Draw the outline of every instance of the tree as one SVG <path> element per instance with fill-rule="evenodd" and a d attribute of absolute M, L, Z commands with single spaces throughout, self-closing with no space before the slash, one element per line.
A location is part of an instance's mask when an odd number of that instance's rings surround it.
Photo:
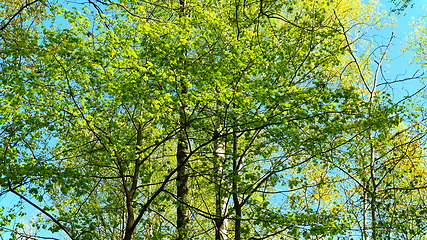
<path fill-rule="evenodd" d="M 4 141 L 1 184 L 6 192 L 13 194 L 40 211 L 45 220 L 36 226 L 64 234 L 66 239 L 193 239 L 204 238 L 227 239 L 305 238 L 333 236 L 345 232 L 353 222 L 343 223 L 341 217 L 346 214 L 333 199 L 338 192 L 336 185 L 342 176 L 333 174 L 328 170 L 353 159 L 331 157 L 342 150 L 356 149 L 369 131 L 394 129 L 400 122 L 398 117 L 388 120 L 401 111 L 379 92 L 375 99 L 366 99 L 366 91 L 361 91 L 364 80 L 354 83 L 350 79 L 360 73 L 357 64 L 346 64 L 356 59 L 352 49 L 358 41 L 349 38 L 368 23 L 377 21 L 373 6 L 353 1 L 257 1 L 253 2 L 201 1 L 94 1 L 65 4 L 50 4 L 51 20 L 63 21 L 66 27 L 37 26 L 34 31 L 28 31 L 26 44 L 9 41 L 3 47 L 20 51 L 2 51 L 1 93 L 4 120 L 0 124 Z M 2 31 L 21 34 L 7 23 Z M 301 196 L 300 189 L 311 193 Z M 367 114 L 369 110 L 375 110 L 375 114 Z"/>

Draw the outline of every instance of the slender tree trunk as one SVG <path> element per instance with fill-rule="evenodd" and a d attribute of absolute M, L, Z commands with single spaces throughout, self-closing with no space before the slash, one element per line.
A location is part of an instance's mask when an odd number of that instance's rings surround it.
<path fill-rule="evenodd" d="M 225 143 L 223 139 L 219 139 L 219 131 L 215 131 L 215 136 L 214 137 L 218 139 L 215 143 L 214 150 L 214 182 L 216 186 L 215 213 L 215 240 L 223 240 L 228 239 L 227 235 L 228 223 L 228 219 L 226 218 L 228 198 L 225 195 L 226 189 L 224 184 L 226 184 L 223 178 L 224 167 L 225 155 Z"/>
<path fill-rule="evenodd" d="M 369 240 L 369 236 L 367 226 L 368 215 L 367 217 L 368 211 L 368 202 L 367 204 L 368 198 L 368 193 L 369 195 L 368 188 L 369 188 L 367 182 L 367 181 L 362 184 L 364 184 L 363 193 L 363 223 L 362 236 L 362 240 Z"/>
<path fill-rule="evenodd" d="M 188 209 L 186 205 L 187 201 L 188 189 L 188 179 L 186 159 L 188 154 L 188 146 L 185 137 L 180 136 L 178 140 L 177 159 L 178 168 L 177 175 L 177 196 L 178 200 L 177 213 L 178 240 L 182 240 L 187 239 L 188 226 L 189 218 L 188 213 Z"/>
<path fill-rule="evenodd" d="M 180 130 L 178 134 L 177 152 L 176 156 L 177 162 L 177 179 L 176 183 L 177 191 L 177 198 L 178 202 L 177 211 L 177 222 L 176 220 L 178 235 L 177 239 L 180 240 L 189 239 L 188 234 L 189 210 L 186 204 L 188 203 L 188 172 L 187 174 L 188 167 L 188 163 L 187 156 L 188 158 L 189 145 L 187 136 L 188 124 L 186 115 L 186 111 L 188 107 L 185 101 L 185 96 L 187 95 L 188 89 L 183 79 L 180 79 L 180 94 L 182 98 L 179 115 Z M 186 9 L 187 5 L 186 0 L 180 0 L 180 16 L 186 16 Z"/>
<path fill-rule="evenodd" d="M 372 236 L 371 234 L 373 240 L 377 240 L 378 236 L 377 227 L 377 198 L 376 200 L 377 194 L 376 167 L 376 148 L 374 144 L 375 143 L 371 143 L 370 148 L 371 153 L 370 160 L 370 174 L 372 187 L 371 194 L 371 203 L 370 201 L 371 207 L 371 222 Z M 391 45 L 394 38 L 394 34 L 392 32 L 388 45 L 383 53 L 375 73 L 374 81 L 373 86 L 371 91 L 370 89 L 370 98 L 371 106 L 373 106 L 376 93 L 377 86 L 380 74 L 382 68 L 382 64 Z M 371 141 L 374 137 L 374 136 L 371 130 L 370 136 Z"/>
<path fill-rule="evenodd" d="M 372 143 L 371 145 L 371 161 L 370 166 L 371 182 L 372 186 L 370 203 L 371 205 L 371 220 L 372 236 L 372 240 L 377 240 L 377 223 L 376 209 L 377 211 L 376 203 L 376 199 L 377 185 L 376 181 L 375 158 L 375 149 Z"/>
<path fill-rule="evenodd" d="M 187 126 L 185 112 L 185 110 L 187 107 L 183 100 L 182 105 L 180 111 L 180 120 L 181 130 L 178 135 L 177 153 L 176 155 L 178 171 L 177 172 L 177 197 L 178 201 L 177 212 L 177 218 L 178 240 L 188 239 L 187 235 L 188 231 L 188 224 L 189 220 L 187 204 L 188 186 L 188 175 L 187 171 L 188 165 L 187 161 L 188 153 L 188 142 L 186 134 Z M 184 84 L 181 84 L 181 93 L 183 96 L 187 93 L 187 89 Z"/>
<path fill-rule="evenodd" d="M 237 135 L 234 131 L 233 134 L 233 166 L 232 183 L 233 205 L 234 210 L 235 212 L 234 233 L 234 239 L 236 240 L 240 240 L 241 238 L 241 219 L 242 215 L 241 206 L 239 199 L 238 192 L 238 185 L 237 185 L 239 170 L 239 163 L 237 155 L 237 150 L 238 142 Z"/>
<path fill-rule="evenodd" d="M 120 171 L 122 176 L 122 180 L 125 193 L 125 199 L 126 203 L 127 215 L 125 233 L 123 240 L 131 240 L 133 233 L 135 229 L 134 222 L 135 224 L 135 212 L 133 206 L 133 201 L 135 194 L 137 190 L 138 180 L 140 170 L 141 160 L 140 158 L 136 158 L 135 161 L 134 171 L 130 188 L 128 188 L 126 179 L 123 177 L 125 174 L 120 168 Z M 136 150 L 138 151 L 140 146 L 142 146 L 142 134 L 143 128 L 140 122 L 137 129 L 137 138 L 136 142 L 137 148 Z"/>

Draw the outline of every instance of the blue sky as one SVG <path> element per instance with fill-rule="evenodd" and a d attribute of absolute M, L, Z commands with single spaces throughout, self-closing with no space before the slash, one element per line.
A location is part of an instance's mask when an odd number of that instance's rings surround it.
<path fill-rule="evenodd" d="M 404 15 L 391 15 L 395 18 L 393 27 L 386 28 L 379 30 L 377 34 L 379 35 L 376 39 L 382 44 L 386 45 L 388 42 L 393 31 L 395 37 L 388 53 L 389 61 L 384 64 L 385 78 L 390 81 L 412 77 L 418 70 L 418 75 L 424 71 L 420 67 L 415 64 L 411 64 L 412 56 L 413 52 L 402 52 L 401 50 L 407 46 L 407 35 L 412 31 L 412 27 L 411 23 L 419 17 L 423 15 L 427 15 L 427 2 L 423 0 L 414 0 L 414 7 L 406 10 Z M 395 94 L 395 100 L 399 101 L 401 97 L 410 94 L 412 94 L 421 87 L 419 80 L 411 80 L 398 84 L 394 84 L 386 90 L 391 91 Z M 391 3 L 387 0 L 380 0 L 383 9 L 388 10 L 392 7 Z"/>

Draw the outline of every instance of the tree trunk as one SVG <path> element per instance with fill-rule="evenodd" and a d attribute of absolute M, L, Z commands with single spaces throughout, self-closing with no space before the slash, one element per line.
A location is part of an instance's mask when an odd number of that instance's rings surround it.
<path fill-rule="evenodd" d="M 237 135 L 234 131 L 233 134 L 233 167 L 232 182 L 233 204 L 234 209 L 235 213 L 234 232 L 234 239 L 236 240 L 240 240 L 241 238 L 241 219 L 242 215 L 241 206 L 239 199 L 238 192 L 238 185 L 237 185 L 239 169 L 239 161 L 237 153 L 237 149 L 238 143 Z"/>
<path fill-rule="evenodd" d="M 182 98 L 179 115 L 180 130 L 178 134 L 177 152 L 176 156 L 177 162 L 177 179 L 176 183 L 177 191 L 177 198 L 178 202 L 177 209 L 177 222 L 176 220 L 178 235 L 177 239 L 180 240 L 189 239 L 188 235 L 189 211 L 187 206 L 188 188 L 188 175 L 187 171 L 188 165 L 187 161 L 189 145 L 187 135 L 188 125 L 186 115 L 186 111 L 188 107 L 185 101 L 185 97 L 188 91 L 188 88 L 185 83 L 183 79 L 180 79 L 180 94 Z M 180 16 L 186 16 L 186 0 L 180 0 Z M 185 63 L 182 64 L 185 66 Z"/>
<path fill-rule="evenodd" d="M 122 182 L 125 194 L 125 197 L 127 213 L 126 226 L 124 240 L 131 240 L 133 233 L 135 229 L 135 211 L 133 207 L 133 201 L 137 188 L 139 175 L 141 163 L 141 159 L 136 157 L 135 161 L 134 172 L 132 178 L 132 182 L 130 188 L 128 188 L 126 179 L 127 178 L 123 177 L 126 173 L 120 168 L 120 173 L 122 177 Z M 137 137 L 136 141 L 137 151 L 138 151 L 140 146 L 142 146 L 142 134 L 143 128 L 141 123 L 139 123 L 137 129 Z M 119 165 L 120 166 L 120 162 Z"/>
<path fill-rule="evenodd" d="M 377 240 L 377 224 L 376 209 L 377 211 L 376 202 L 376 196 L 377 188 L 376 177 L 376 173 L 375 166 L 376 168 L 375 159 L 375 149 L 372 143 L 371 146 L 371 158 L 370 167 L 371 181 L 372 187 L 370 199 L 371 201 L 371 222 L 372 236 L 372 240 Z"/>
<path fill-rule="evenodd" d="M 228 199 L 225 195 L 226 190 L 224 184 L 226 184 L 223 178 L 225 155 L 225 143 L 223 139 L 219 139 L 219 131 L 215 131 L 215 136 L 216 140 L 214 148 L 214 183 L 216 187 L 215 212 L 215 240 L 223 240 L 228 239 L 227 235 L 228 223 L 228 219 L 226 218 L 227 210 L 227 205 Z"/>
<path fill-rule="evenodd" d="M 186 134 L 187 126 L 185 112 L 185 110 L 187 107 L 185 103 L 182 103 L 180 115 L 180 121 L 181 129 L 178 135 L 177 154 L 176 153 L 177 165 L 177 197 L 178 201 L 177 212 L 177 220 L 178 240 L 188 239 L 187 235 L 188 229 L 187 230 L 189 220 L 187 204 L 188 186 L 188 175 L 187 171 L 188 165 L 187 161 L 188 153 L 188 142 Z M 181 94 L 184 95 L 187 93 L 187 88 L 181 83 Z"/>

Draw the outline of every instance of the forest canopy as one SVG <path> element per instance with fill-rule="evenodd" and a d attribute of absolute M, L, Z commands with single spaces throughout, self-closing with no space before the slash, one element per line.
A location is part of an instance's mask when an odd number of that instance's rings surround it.
<path fill-rule="evenodd" d="M 105 0 L 74 1 L 56 0 L 6 0 L 0 4 L 0 198 L 0 239 L 69 239 L 73 240 L 202 239 L 424 239 L 427 229 L 425 135 L 425 114 L 422 103 L 425 92 L 422 84 L 423 74 L 415 73 L 410 77 L 385 77 L 385 66 L 395 35 L 389 35 L 384 45 L 373 40 L 370 31 L 386 27 L 390 15 L 381 11 L 378 2 L 355 0 L 210 1 L 196 0 L 167 1 Z M 425 23 L 417 21 L 406 50 L 424 68 L 426 36 Z M 402 96 L 393 95 L 393 86 L 404 83 L 418 84 L 420 89 Z M 403 13 L 412 3 L 406 0 L 392 0 L 392 12 Z"/>

